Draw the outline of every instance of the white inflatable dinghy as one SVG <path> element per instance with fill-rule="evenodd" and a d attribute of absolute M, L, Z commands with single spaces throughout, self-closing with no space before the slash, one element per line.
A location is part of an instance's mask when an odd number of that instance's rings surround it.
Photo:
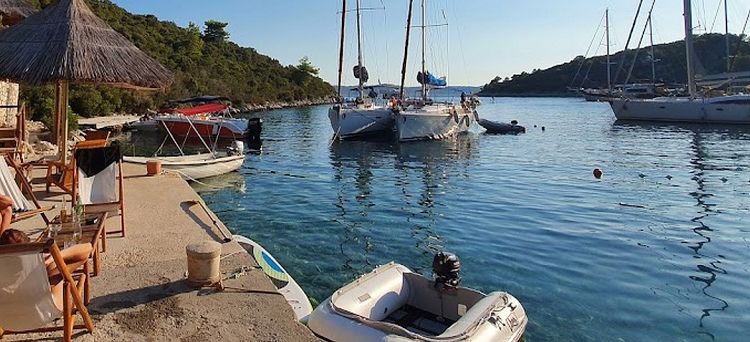
<path fill-rule="evenodd" d="M 432 280 L 413 272 L 405 266 L 391 262 L 379 267 L 340 289 L 318 306 L 309 317 L 308 326 L 314 333 L 323 338 L 334 342 L 358 341 L 362 342 L 449 341 L 519 341 L 523 335 L 528 321 L 524 308 L 516 298 L 506 292 L 493 292 L 489 294 L 458 286 L 445 286 L 445 279 Z M 451 285 L 457 285 L 460 280 L 457 276 L 459 266 L 456 258 L 456 280 Z"/>

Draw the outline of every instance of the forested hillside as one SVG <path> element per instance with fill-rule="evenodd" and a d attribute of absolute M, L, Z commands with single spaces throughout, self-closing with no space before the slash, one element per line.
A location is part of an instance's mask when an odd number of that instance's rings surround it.
<path fill-rule="evenodd" d="M 142 93 L 107 87 L 76 85 L 71 86 L 70 104 L 73 112 L 83 116 L 106 115 L 115 112 L 140 112 L 148 108 L 156 108 L 166 100 L 204 94 L 225 96 L 240 104 L 262 104 L 266 102 L 286 102 L 324 98 L 334 94 L 333 87 L 318 77 L 316 68 L 302 56 L 298 66 L 283 66 L 277 60 L 259 53 L 252 48 L 241 47 L 230 41 L 225 28 L 228 24 L 209 20 L 203 27 L 193 24 L 186 28 L 180 27 L 171 22 L 161 21 L 153 15 L 133 15 L 108 0 L 85 0 L 91 9 L 112 27 L 173 72 L 175 76 L 174 84 L 163 92 Z M 51 116 L 54 92 L 51 86 L 41 87 L 22 87 L 22 98 L 31 106 L 33 118 L 38 120 Z M 55 0 L 31 0 L 37 7 L 44 7 Z"/>
<path fill-rule="evenodd" d="M 489 83 L 484 86 L 480 94 L 484 96 L 563 95 L 568 87 L 607 87 L 606 56 L 599 56 L 586 59 L 582 55 L 568 62 L 547 69 L 520 73 L 507 78 L 496 77 Z M 669 83 L 685 83 L 687 77 L 685 62 L 685 45 L 683 40 L 654 46 L 655 64 L 657 80 Z M 695 41 L 696 52 L 700 64 L 697 68 L 697 73 L 712 74 L 724 72 L 726 68 L 725 39 L 723 35 L 713 34 L 697 35 Z M 731 36 L 731 45 L 735 55 L 733 59 L 733 71 L 750 71 L 750 45 L 745 36 Z M 629 82 L 651 82 L 651 65 L 650 46 L 640 50 Z M 618 73 L 618 63 L 622 60 L 623 52 L 611 56 L 613 82 L 624 83 L 635 56 L 635 50 L 629 50 L 626 54 L 625 62 Z M 540 47 L 539 53 L 544 53 L 544 48 Z"/>

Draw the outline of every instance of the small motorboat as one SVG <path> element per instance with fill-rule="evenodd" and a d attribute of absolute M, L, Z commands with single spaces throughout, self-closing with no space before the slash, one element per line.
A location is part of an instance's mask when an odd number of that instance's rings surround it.
<path fill-rule="evenodd" d="M 292 308 L 298 321 L 302 322 L 306 322 L 313 309 L 307 296 L 300 286 L 296 282 L 276 260 L 273 256 L 260 245 L 254 241 L 246 237 L 239 235 L 234 235 L 233 237 L 259 265 L 264 273 L 272 282 L 280 294 L 282 294 Z"/>
<path fill-rule="evenodd" d="M 227 155 L 207 153 L 202 153 L 193 155 L 177 156 L 140 157 L 128 156 L 124 156 L 123 160 L 129 163 L 146 165 L 150 161 L 156 160 L 161 162 L 161 168 L 178 174 L 186 180 L 197 180 L 236 171 L 240 169 L 245 159 L 245 155 Z"/>
<path fill-rule="evenodd" d="M 433 267 L 436 279 L 429 279 L 412 271 L 406 267 L 392 262 L 379 267 L 340 289 L 318 306 L 309 317 L 308 326 L 315 334 L 329 341 L 394 342 L 417 341 L 519 341 L 523 336 L 528 320 L 524 309 L 517 299 L 505 292 L 493 292 L 488 295 L 472 289 L 458 286 L 460 266 L 457 256 L 447 253 L 440 253 L 434 258 Z"/>
<path fill-rule="evenodd" d="M 516 120 L 514 120 L 509 123 L 497 122 L 484 119 L 480 119 L 478 122 L 480 126 L 484 127 L 487 133 L 494 134 L 518 134 L 525 133 L 526 131 L 525 127 L 518 125 Z"/>

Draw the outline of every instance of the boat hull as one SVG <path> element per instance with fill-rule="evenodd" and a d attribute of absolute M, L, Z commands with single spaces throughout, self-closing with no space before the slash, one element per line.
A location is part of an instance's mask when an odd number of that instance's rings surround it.
<path fill-rule="evenodd" d="M 476 120 L 477 115 L 470 109 L 461 106 L 447 105 L 430 105 L 419 108 L 413 109 L 408 108 L 397 113 L 395 117 L 399 140 L 401 141 L 424 140 L 435 140 L 448 138 L 458 134 L 467 132 L 471 126 Z"/>
<path fill-rule="evenodd" d="M 196 119 L 179 116 L 173 117 L 165 117 L 156 119 L 162 129 L 167 130 L 176 136 L 195 136 L 197 132 L 200 136 L 209 138 L 214 137 L 232 139 L 247 138 L 248 124 L 247 120 L 241 119 Z"/>
<path fill-rule="evenodd" d="M 245 156 L 241 155 L 221 157 L 215 159 L 209 154 L 199 154 L 197 155 L 174 157 L 156 157 L 152 158 L 146 157 L 134 157 L 126 156 L 123 158 L 125 162 L 145 165 L 148 161 L 157 160 L 161 162 L 162 169 L 175 172 L 180 175 L 183 179 L 190 180 L 196 180 L 219 175 L 239 170 L 244 162 Z"/>
<path fill-rule="evenodd" d="M 279 293 L 283 295 L 293 310 L 298 321 L 302 322 L 306 322 L 313 309 L 307 296 L 302 289 L 273 256 L 260 245 L 254 241 L 246 237 L 239 235 L 232 236 L 255 260 L 269 279 L 271 280 Z"/>
<path fill-rule="evenodd" d="M 381 107 L 361 108 L 343 108 L 339 106 L 330 107 L 328 114 L 334 134 L 340 139 L 348 139 L 378 135 L 389 134 L 394 130 L 394 121 L 391 109 Z"/>
<path fill-rule="evenodd" d="M 750 124 L 750 97 L 745 96 L 749 99 L 739 99 L 735 101 L 721 101 L 721 99 L 684 99 L 658 98 L 650 100 L 618 99 L 610 99 L 610 104 L 617 120 L 631 120 L 650 121 L 731 124 Z"/>

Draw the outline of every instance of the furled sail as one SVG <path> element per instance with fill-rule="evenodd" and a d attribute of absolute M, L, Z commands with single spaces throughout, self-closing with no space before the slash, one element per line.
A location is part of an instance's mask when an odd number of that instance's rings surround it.
<path fill-rule="evenodd" d="M 353 69 L 354 77 L 361 80 L 364 84 L 365 83 L 369 80 L 369 75 L 367 70 L 365 66 L 359 67 L 361 66 L 357 65 L 353 67 Z"/>
<path fill-rule="evenodd" d="M 422 72 L 418 72 L 417 77 L 417 81 L 421 84 L 423 84 L 434 87 L 443 87 L 447 86 L 447 81 L 443 78 L 438 78 L 433 75 L 428 71 L 427 71 L 424 76 Z"/>

